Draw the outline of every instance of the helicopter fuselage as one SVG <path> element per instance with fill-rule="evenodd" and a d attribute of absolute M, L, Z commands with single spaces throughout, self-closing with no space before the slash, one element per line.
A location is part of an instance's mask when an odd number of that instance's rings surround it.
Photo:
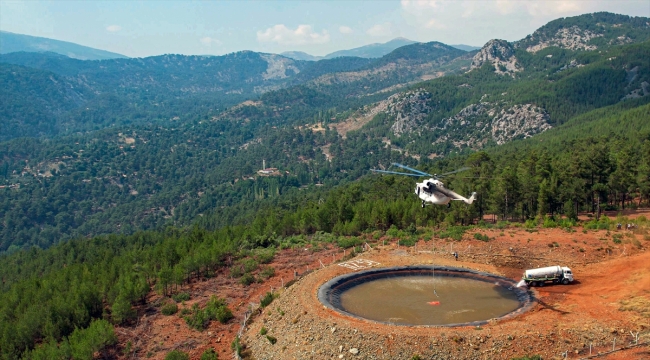
<path fill-rule="evenodd" d="M 447 205 L 452 199 L 439 190 L 445 190 L 444 185 L 441 181 L 432 178 L 416 184 L 415 192 L 418 197 L 425 202 L 440 205 Z"/>
<path fill-rule="evenodd" d="M 468 199 L 444 187 L 444 185 L 439 179 L 445 176 L 468 170 L 469 167 L 458 169 L 454 171 L 438 175 L 436 174 L 429 174 L 419 170 L 397 163 L 393 163 L 392 165 L 409 171 L 411 173 L 372 169 L 373 172 L 380 173 L 414 177 L 429 176 L 432 178 L 416 184 L 415 193 L 422 201 L 423 209 L 427 203 L 439 205 L 446 205 L 450 206 L 450 201 L 462 201 L 468 205 L 472 204 L 476 197 L 476 192 L 473 192 Z"/>
<path fill-rule="evenodd" d="M 472 203 L 475 197 L 475 193 L 468 199 L 444 187 L 444 184 L 440 181 L 431 177 L 430 179 L 424 181 L 416 184 L 415 193 L 422 201 L 423 206 L 427 203 L 438 205 L 448 205 L 453 200 L 463 201 L 468 204 Z"/>

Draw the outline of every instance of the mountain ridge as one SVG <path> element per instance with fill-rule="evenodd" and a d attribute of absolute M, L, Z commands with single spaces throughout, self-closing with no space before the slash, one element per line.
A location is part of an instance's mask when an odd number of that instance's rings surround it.
<path fill-rule="evenodd" d="M 315 61 L 340 57 L 379 58 L 387 54 L 400 47 L 413 44 L 419 42 L 400 37 L 399 37 L 391 40 L 385 43 L 373 43 L 350 49 L 340 50 L 333 52 L 323 56 L 316 56 L 300 51 L 287 51 L 280 54 L 297 60 Z"/>
<path fill-rule="evenodd" d="M 120 54 L 90 47 L 81 45 L 75 43 L 47 38 L 14 33 L 5 31 L 0 31 L 0 54 L 16 52 L 54 52 L 72 58 L 83 60 L 99 60 L 119 58 L 128 58 L 127 56 Z"/>

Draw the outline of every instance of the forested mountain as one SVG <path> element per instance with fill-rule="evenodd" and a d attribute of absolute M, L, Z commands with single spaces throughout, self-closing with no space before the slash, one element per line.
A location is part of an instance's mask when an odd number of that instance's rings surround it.
<path fill-rule="evenodd" d="M 533 54 L 520 50 L 513 51 L 512 57 L 517 59 L 517 71 L 500 71 L 498 59 L 487 61 L 472 71 L 462 75 L 447 77 L 418 84 L 408 91 L 394 96 L 376 106 L 387 109 L 366 128 L 369 133 L 386 138 L 389 143 L 414 155 L 423 156 L 437 156 L 460 151 L 481 149 L 487 146 L 499 145 L 518 138 L 525 138 L 559 125 L 575 116 L 590 110 L 635 98 L 650 95 L 650 41 L 637 44 L 622 46 L 599 53 L 567 50 L 554 47 L 545 49 Z"/>
<path fill-rule="evenodd" d="M 126 58 L 126 56 L 119 54 L 107 51 L 84 46 L 74 43 L 46 38 L 13 33 L 5 31 L 0 31 L 0 54 L 19 52 L 51 52 L 63 55 L 72 58 L 83 60 L 99 60 L 121 58 Z"/>
<path fill-rule="evenodd" d="M 279 54 L 281 55 L 295 60 L 314 61 L 322 60 L 324 58 L 321 56 L 316 56 L 300 51 L 286 51 Z"/>
<path fill-rule="evenodd" d="M 588 14 L 573 17 L 557 19 L 541 27 L 532 34 L 521 40 L 514 43 L 514 46 L 533 53 L 552 46 L 572 50 L 604 50 L 613 46 L 645 41 L 650 39 L 648 17 L 634 17 L 604 12 Z"/>
<path fill-rule="evenodd" d="M 468 52 L 480 49 L 482 47 L 470 46 L 472 45 L 459 44 L 455 44 L 450 46 L 457 48 L 461 50 L 468 51 Z"/>
<path fill-rule="evenodd" d="M 74 66 L 66 58 L 12 54 L 14 61 L 48 70 L 40 70 L 14 65 L 4 65 L 13 82 L 8 91 L 48 86 L 52 102 L 43 106 L 67 114 L 66 121 L 78 121 L 87 126 L 101 122 L 118 125 L 111 129 L 45 140 L 18 139 L 0 144 L 0 176 L 4 184 L 0 208 L 4 218 L 0 232 L 0 250 L 15 250 L 37 244 L 44 248 L 65 238 L 117 232 L 124 233 L 171 224 L 184 225 L 216 208 L 229 209 L 217 223 L 246 219 L 263 201 L 280 201 L 300 193 L 300 189 L 317 183 L 326 185 L 321 190 L 362 177 L 369 168 L 388 165 L 393 161 L 412 163 L 503 144 L 561 126 L 595 109 L 620 104 L 645 105 L 649 98 L 650 54 L 648 42 L 616 46 L 601 52 L 548 47 L 534 53 L 512 47 L 510 56 L 517 58 L 518 71 L 501 71 L 497 58 L 481 57 L 485 52 L 467 53 L 436 42 L 407 45 L 380 59 L 341 58 L 300 64 L 300 73 L 274 80 L 299 83 L 224 109 L 217 101 L 232 101 L 205 95 L 210 89 L 199 75 L 220 64 L 236 69 L 238 61 L 198 57 L 165 56 L 148 59 L 111 60 L 109 66 L 127 68 L 115 79 L 95 64 Z M 187 87 L 204 96 L 182 98 L 183 92 L 169 87 L 179 82 L 147 80 L 143 71 L 154 72 L 147 64 L 163 64 L 180 76 L 188 71 L 184 61 L 203 70 L 183 78 Z M 480 56 L 484 62 L 472 71 L 413 84 L 409 90 L 397 93 L 398 86 L 436 71 L 457 71 L 461 64 L 467 65 Z M 264 81 L 261 71 L 268 71 L 256 53 L 238 53 L 257 67 L 248 68 L 252 77 Z M 361 117 L 371 120 L 361 129 L 345 133 L 345 138 L 335 131 Z M 261 177 L 256 174 L 263 160 L 280 171 L 279 177 Z M 125 99 L 122 94 L 145 96 L 152 90 L 150 107 Z M 174 103 L 155 102 L 167 92 L 176 91 Z M 14 97 L 12 103 L 25 105 L 35 99 Z M 228 82 L 223 73 L 214 75 L 214 81 Z M 109 92 L 100 96 L 91 94 L 88 88 Z M 83 109 L 67 110 L 85 101 Z M 111 82 L 117 89 L 98 87 Z M 133 87 L 118 85 L 133 80 Z M 39 71 L 50 71 L 45 78 Z"/>
<path fill-rule="evenodd" d="M 324 75 L 306 78 L 302 73 L 296 76 L 296 80 L 309 79 L 299 85 L 262 94 L 257 102 L 246 102 L 232 108 L 220 115 L 221 118 L 232 118 L 249 121 L 264 120 L 274 124 L 301 121 L 311 118 L 326 111 L 332 111 L 342 113 L 346 110 L 358 108 L 386 98 L 409 84 L 460 72 L 468 69 L 472 54 L 438 42 L 412 44 L 401 47 L 381 58 L 367 62 L 358 58 L 340 58 L 316 62 L 310 69 L 303 71 L 307 74 L 318 74 L 321 66 L 335 66 L 342 71 L 330 72 L 320 71 Z M 342 70 L 344 66 L 348 66 L 350 70 Z M 348 65 L 357 65 L 356 69 Z M 319 115 L 320 120 L 325 119 Z"/>
<path fill-rule="evenodd" d="M 339 57 L 357 57 L 369 59 L 375 58 L 379 58 L 402 46 L 413 44 L 418 42 L 403 38 L 396 38 L 385 43 L 376 43 L 363 46 L 356 48 L 346 50 L 342 50 L 331 53 L 324 56 L 315 56 L 299 51 L 289 51 L 281 53 L 281 55 L 297 60 L 316 61 L 326 59 L 333 59 Z M 465 51 L 471 51 L 463 48 L 459 47 L 458 48 Z"/>
<path fill-rule="evenodd" d="M 326 59 L 330 59 L 343 56 L 347 57 L 354 56 L 352 57 L 373 58 L 380 58 L 401 47 L 413 44 L 418 42 L 399 37 L 384 43 L 375 43 L 347 50 L 341 50 L 329 54 L 324 57 Z"/>
<path fill-rule="evenodd" d="M 9 98 L 18 99 L 18 104 L 4 100 L 0 105 L 4 123 L 10 125 L 0 133 L 0 139 L 4 140 L 19 136 L 47 135 L 92 130 L 120 124 L 157 122 L 177 118 L 182 119 L 211 111 L 215 113 L 267 89 L 283 86 L 287 78 L 300 72 L 307 64 L 276 55 L 247 52 L 234 53 L 224 56 L 193 56 L 167 55 L 138 59 L 119 59 L 96 61 L 82 61 L 50 53 L 39 54 L 22 52 L 0 56 L 0 68 L 5 77 L 14 82 L 19 81 L 13 71 L 16 65 L 27 67 L 32 76 L 46 80 L 23 88 L 15 86 L 5 90 Z M 76 97 L 75 107 L 68 106 L 69 102 L 60 104 L 58 95 L 47 90 L 52 86 L 47 80 L 70 93 L 82 93 L 84 97 Z M 26 96 L 38 96 L 41 100 L 32 104 L 32 111 L 41 116 L 25 121 L 25 115 L 19 110 Z M 42 127 L 34 127 L 35 122 L 46 125 Z"/>
<path fill-rule="evenodd" d="M 2 63 L 2 97 L 3 128 L 35 136 L 62 131 L 42 120 L 56 115 L 55 125 L 74 128 L 115 126 L 57 137 L 19 138 L 0 143 L 0 348 L 2 359 L 89 358 L 116 339 L 111 325 L 127 323 L 135 316 L 131 305 L 143 302 L 151 288 L 166 296 L 193 277 L 212 276 L 228 264 L 273 257 L 273 249 L 328 241 L 345 248 L 359 244 L 361 233 L 404 230 L 407 243 L 420 225 L 459 229 L 454 226 L 481 222 L 485 214 L 493 214 L 501 220 L 521 220 L 525 227 L 571 225 L 580 210 L 619 209 L 650 203 L 650 41 L 642 41 L 647 31 L 635 18 L 629 18 L 632 43 L 600 45 L 598 49 L 552 45 L 536 50 L 495 39 L 475 53 L 465 53 L 436 42 L 404 46 L 381 59 L 340 58 L 316 63 L 291 62 L 300 72 L 279 65 L 266 80 L 270 67 L 261 54 L 235 53 L 250 65 L 237 81 L 249 79 L 268 90 L 255 98 L 223 93 L 237 88 L 225 73 L 206 69 L 240 69 L 234 59 L 172 56 L 82 63 L 52 55 L 11 54 L 14 64 Z M 435 174 L 468 166 L 468 172 L 444 179 L 446 186 L 464 195 L 476 190 L 478 197 L 472 207 L 456 202 L 450 207 L 422 207 L 412 193 L 413 178 L 369 174 L 369 168 L 386 168 L 393 162 L 404 163 Z M 597 14 L 554 21 L 549 34 L 594 20 L 618 30 L 628 25 L 613 14 Z M 248 95 L 263 91 L 247 83 Z M 263 160 L 272 170 L 259 173 Z M 610 225 L 606 219 L 589 226 Z M 4 116 L 19 119 L 13 125 Z"/>
<path fill-rule="evenodd" d="M 70 94 L 84 94 L 71 101 L 60 102 L 61 97 L 50 90 L 52 84 L 42 82 L 30 84 L 25 87 L 13 86 L 3 90 L 10 100 L 0 103 L 4 126 L 0 132 L 0 141 L 21 136 L 51 135 L 100 129 L 108 126 L 158 122 L 175 118 L 183 120 L 207 113 L 215 115 L 227 108 L 247 99 L 254 99 L 264 93 L 310 82 L 314 83 L 333 82 L 345 82 L 349 93 L 353 87 L 350 83 L 358 84 L 359 79 L 351 79 L 376 74 L 368 85 L 362 84 L 354 92 L 364 95 L 383 88 L 406 83 L 424 75 L 449 70 L 438 68 L 465 53 L 459 50 L 447 47 L 445 55 L 414 47 L 375 61 L 375 65 L 368 59 L 345 57 L 315 62 L 297 61 L 277 55 L 246 51 L 220 56 L 197 56 L 167 55 L 136 59 L 119 59 L 96 61 L 83 61 L 52 53 L 35 53 L 19 52 L 0 56 L 0 70 L 9 82 L 21 83 L 12 69 L 17 65 L 29 68 L 30 75 L 56 84 Z M 21 110 L 28 96 L 38 96 L 40 100 L 33 103 L 29 120 Z M 335 99 L 326 104 L 331 107 L 333 102 L 341 99 L 337 87 L 324 89 L 323 97 L 335 95 Z M 394 62 L 400 62 L 399 68 L 389 66 Z M 318 112 L 319 106 L 307 110 Z"/>

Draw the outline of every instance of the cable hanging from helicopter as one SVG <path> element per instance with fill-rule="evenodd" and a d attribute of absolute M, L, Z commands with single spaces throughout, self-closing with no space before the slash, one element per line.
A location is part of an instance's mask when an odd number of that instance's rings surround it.
<path fill-rule="evenodd" d="M 430 177 L 430 178 L 416 184 L 415 193 L 422 201 L 423 209 L 427 203 L 438 205 L 444 205 L 451 206 L 451 201 L 461 201 L 471 205 L 476 197 L 476 192 L 473 192 L 469 198 L 466 198 L 445 187 L 440 178 L 463 171 L 469 170 L 469 168 L 465 167 L 449 172 L 441 174 L 431 174 L 397 163 L 393 163 L 392 165 L 411 172 L 403 172 L 371 169 L 372 172 L 416 177 Z"/>

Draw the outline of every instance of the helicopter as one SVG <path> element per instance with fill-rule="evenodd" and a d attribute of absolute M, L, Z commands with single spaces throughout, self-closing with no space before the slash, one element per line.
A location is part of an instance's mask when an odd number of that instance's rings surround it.
<path fill-rule="evenodd" d="M 412 172 L 412 173 L 371 169 L 373 172 L 408 176 L 419 177 L 431 177 L 423 182 L 416 183 L 415 193 L 422 201 L 422 208 L 425 208 L 427 202 L 435 205 L 447 205 L 448 208 L 451 207 L 451 201 L 461 201 L 471 205 L 477 196 L 474 191 L 468 199 L 444 187 L 444 185 L 439 179 L 445 176 L 470 169 L 466 167 L 450 172 L 442 174 L 431 174 L 420 171 L 398 163 L 393 163 L 392 165 Z"/>

